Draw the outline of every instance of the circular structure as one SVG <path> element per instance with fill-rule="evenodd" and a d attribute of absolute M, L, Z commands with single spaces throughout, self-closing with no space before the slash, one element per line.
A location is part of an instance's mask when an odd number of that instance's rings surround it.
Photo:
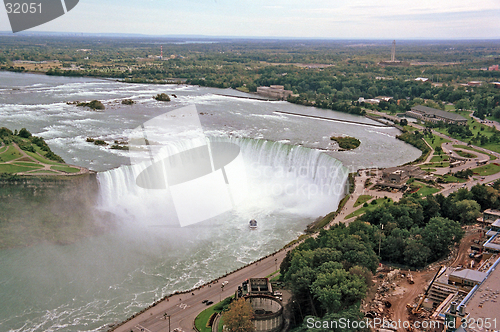
<path fill-rule="evenodd" d="M 283 324 L 283 307 L 282 302 L 270 295 L 247 295 L 244 300 L 250 303 L 254 311 L 254 316 L 253 320 L 256 332 L 276 332 L 281 331 Z"/>

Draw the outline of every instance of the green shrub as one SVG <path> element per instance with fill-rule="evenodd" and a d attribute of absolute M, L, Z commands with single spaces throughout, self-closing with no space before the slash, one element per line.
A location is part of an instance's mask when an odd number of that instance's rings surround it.
<path fill-rule="evenodd" d="M 23 138 L 27 138 L 31 137 L 32 134 L 25 128 L 23 128 L 19 131 L 18 136 L 19 136 Z"/>
<path fill-rule="evenodd" d="M 345 137 L 332 137 L 329 139 L 336 141 L 339 145 L 339 147 L 345 150 L 351 150 L 356 148 L 359 147 L 359 146 L 361 142 L 357 139 L 353 137 L 347 137 L 349 136 Z"/>
<path fill-rule="evenodd" d="M 153 98 L 158 101 L 170 101 L 170 97 L 166 94 L 164 93 L 160 93 L 162 94 L 158 94 L 155 96 Z"/>

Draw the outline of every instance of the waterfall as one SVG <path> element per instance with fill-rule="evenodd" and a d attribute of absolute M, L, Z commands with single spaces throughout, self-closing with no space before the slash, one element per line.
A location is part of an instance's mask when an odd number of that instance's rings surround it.
<path fill-rule="evenodd" d="M 240 197 L 232 201 L 232 207 L 227 205 L 216 207 L 216 211 L 224 212 L 232 209 L 232 216 L 254 219 L 256 214 L 268 216 L 275 214 L 290 214 L 314 218 L 335 210 L 345 193 L 348 171 L 339 161 L 318 150 L 260 139 L 215 136 L 208 138 L 211 146 L 222 143 L 231 143 L 239 147 L 244 167 L 237 169 L 237 175 L 245 173 L 245 180 L 235 183 L 233 174 L 229 168 L 224 175 L 230 191 Z M 147 165 L 138 164 L 124 166 L 97 174 L 100 185 L 100 207 L 117 215 L 120 220 L 151 224 L 159 223 L 174 226 L 184 226 L 179 213 L 179 197 L 173 189 L 146 189 L 139 186 L 137 180 L 147 169 Z M 194 184 L 181 198 L 189 212 L 197 211 L 199 215 L 207 214 L 205 220 L 218 215 L 212 211 L 214 203 L 204 203 L 205 199 L 223 197 L 211 184 L 204 188 L 202 184 Z M 200 141 L 189 144 L 185 142 L 170 142 L 165 155 L 171 155 L 184 151 L 190 147 L 200 147 Z"/>

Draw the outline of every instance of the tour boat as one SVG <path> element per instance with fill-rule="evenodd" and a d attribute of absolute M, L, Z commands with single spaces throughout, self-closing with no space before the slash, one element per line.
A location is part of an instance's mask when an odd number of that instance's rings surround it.
<path fill-rule="evenodd" d="M 249 225 L 251 229 L 256 229 L 257 227 L 257 221 L 253 219 L 251 221 L 250 219 Z"/>

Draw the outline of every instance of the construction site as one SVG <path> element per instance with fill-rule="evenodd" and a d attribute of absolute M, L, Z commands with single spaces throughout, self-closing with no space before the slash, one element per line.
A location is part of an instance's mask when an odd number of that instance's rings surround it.
<path fill-rule="evenodd" d="M 497 299 L 500 294 L 500 269 L 496 269 L 500 262 L 499 250 L 491 249 L 491 244 L 500 232 L 500 218 L 496 220 L 467 227 L 466 234 L 460 243 L 445 260 L 435 263 L 420 271 L 409 271 L 381 264 L 374 277 L 372 291 L 361 305 L 366 317 L 370 319 L 383 319 L 391 324 L 377 330 L 381 332 L 396 331 L 498 331 L 500 322 L 500 306 Z M 434 322 L 419 330 L 414 322 Z M 481 324 L 471 324 L 461 327 L 462 322 L 481 322 Z M 485 321 L 494 321 L 496 326 L 489 324 L 490 328 L 484 325 Z M 409 322 L 403 329 L 397 322 Z"/>

